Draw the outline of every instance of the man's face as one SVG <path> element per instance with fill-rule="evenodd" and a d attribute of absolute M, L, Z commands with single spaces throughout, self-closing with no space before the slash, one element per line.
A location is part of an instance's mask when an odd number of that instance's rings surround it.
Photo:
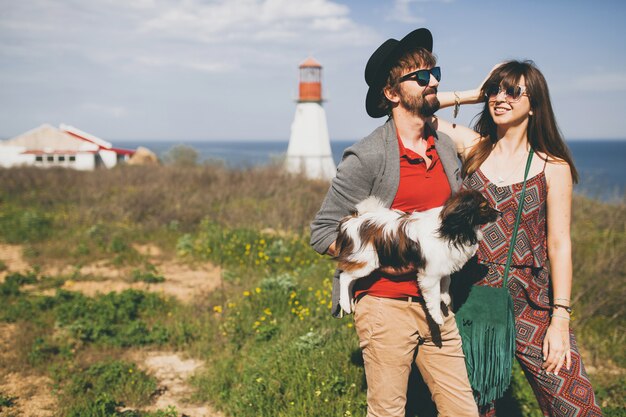
<path fill-rule="evenodd" d="M 440 108 L 440 103 L 436 95 L 439 81 L 431 74 L 427 85 L 423 86 L 419 85 L 415 78 L 409 78 L 401 81 L 398 95 L 400 99 L 399 105 L 416 116 L 425 117 L 431 116 Z M 410 74 L 416 70 L 406 71 L 403 77 Z"/>

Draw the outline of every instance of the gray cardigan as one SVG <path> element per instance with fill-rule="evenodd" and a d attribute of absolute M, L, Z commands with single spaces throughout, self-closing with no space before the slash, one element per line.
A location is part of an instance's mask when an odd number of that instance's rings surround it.
<path fill-rule="evenodd" d="M 378 197 L 386 206 L 390 207 L 398 189 L 400 177 L 400 165 L 399 150 L 395 125 L 391 119 L 375 130 L 368 136 L 345 150 L 336 175 L 331 184 L 320 210 L 311 224 L 311 245 L 319 254 L 324 254 L 337 237 L 337 227 L 341 219 L 355 211 L 356 204 L 372 195 Z M 455 146 L 451 139 L 441 131 L 435 134 L 435 146 L 450 185 L 452 192 L 456 192 L 461 185 L 460 165 Z M 339 298 L 339 270 L 334 274 L 332 293 L 332 313 L 336 318 L 342 315 L 338 304 Z"/>

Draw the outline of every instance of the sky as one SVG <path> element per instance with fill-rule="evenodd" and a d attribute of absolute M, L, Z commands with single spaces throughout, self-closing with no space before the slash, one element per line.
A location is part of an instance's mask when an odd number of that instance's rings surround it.
<path fill-rule="evenodd" d="M 462 90 L 476 87 L 496 63 L 510 59 L 532 59 L 546 76 L 559 125 L 566 139 L 626 139 L 626 1 L 532 0 L 519 1 L 461 0 L 29 0 L 0 0 L 0 139 L 7 139 L 46 123 L 72 125 L 106 140 L 173 141 L 264 140 L 288 141 L 298 89 L 298 65 L 311 55 L 322 64 L 324 104 L 331 140 L 354 140 L 367 135 L 385 120 L 368 117 L 363 106 L 367 89 L 363 76 L 365 64 L 374 50 L 388 38 L 400 39 L 415 28 L 428 27 L 434 35 L 434 52 L 442 69 L 441 90 Z M 481 106 L 463 106 L 458 121 L 468 125 Z M 438 115 L 451 118 L 450 110 L 441 110 Z"/>

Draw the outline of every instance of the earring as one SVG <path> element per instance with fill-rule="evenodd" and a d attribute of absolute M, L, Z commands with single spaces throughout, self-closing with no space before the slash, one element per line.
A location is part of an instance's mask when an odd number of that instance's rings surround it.
<path fill-rule="evenodd" d="M 533 115 L 533 111 L 531 109 L 529 112 L 529 116 L 532 116 Z"/>

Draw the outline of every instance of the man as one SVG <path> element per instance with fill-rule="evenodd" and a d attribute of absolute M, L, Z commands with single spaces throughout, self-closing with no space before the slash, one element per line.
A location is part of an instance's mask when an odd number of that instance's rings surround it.
<path fill-rule="evenodd" d="M 401 40 L 389 39 L 374 52 L 366 65 L 365 78 L 369 88 L 366 99 L 366 111 L 372 117 L 390 116 L 386 123 L 362 140 L 346 150 L 321 208 L 311 226 L 311 244 L 318 253 L 334 255 L 338 221 L 355 210 L 355 204 L 374 194 L 389 207 L 408 212 L 425 210 L 442 205 L 460 186 L 460 170 L 455 146 L 449 137 L 430 128 L 425 121 L 440 107 L 436 96 L 440 75 L 432 50 L 432 34 L 422 27 L 410 33 Z M 368 417 L 405 416 L 409 372 L 414 360 L 428 386 L 441 416 L 461 417 L 478 415 L 466 371 L 459 333 L 452 312 L 446 311 L 443 326 L 439 327 L 429 320 L 417 286 L 415 269 L 408 265 L 402 269 L 381 268 L 370 276 L 357 281 L 355 285 L 355 325 L 362 349 L 368 388 Z M 339 316 L 338 270 L 333 281 L 333 315 Z"/>

